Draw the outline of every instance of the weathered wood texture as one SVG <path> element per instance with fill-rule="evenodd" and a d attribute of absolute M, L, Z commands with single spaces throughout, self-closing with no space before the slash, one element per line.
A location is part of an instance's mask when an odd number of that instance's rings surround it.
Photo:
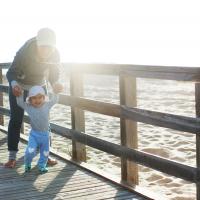
<path fill-rule="evenodd" d="M 175 130 L 193 133 L 196 134 L 200 134 L 200 118 L 187 117 L 178 115 L 164 113 L 160 112 L 152 111 L 136 108 L 131 108 L 127 106 L 122 106 L 114 104 L 101 102 L 99 101 L 91 100 L 79 97 L 77 97 L 61 94 L 59 103 L 65 105 L 75 107 L 84 110 L 115 117 L 119 117 L 121 116 L 127 119 L 130 119 L 134 121 L 145 123 L 157 126 L 174 129 Z M 7 94 L 8 90 L 8 86 L 2 85 L 0 83 L 0 91 L 6 92 Z"/>
<path fill-rule="evenodd" d="M 196 116 L 199 117 L 200 117 L 200 83 L 196 83 L 195 86 L 195 100 Z M 199 169 L 200 169 L 200 135 L 198 134 L 196 134 L 196 164 Z M 197 182 L 196 187 L 197 193 L 196 191 L 197 200 L 200 200 L 200 183 L 198 183 Z M 200 133 L 200 130 L 198 130 L 197 133 Z"/>
<path fill-rule="evenodd" d="M 83 63 L 64 63 L 62 64 L 65 69 L 65 70 L 70 72 L 72 71 L 80 73 L 100 74 L 117 75 L 122 74 L 126 74 L 131 75 L 136 77 L 147 78 L 162 79 L 169 80 L 190 81 L 200 81 L 200 69 L 199 67 L 195 67 L 189 66 L 190 67 L 170 66 L 159 66 L 145 65 L 123 64 L 111 64 L 89 63 L 91 64 Z M 11 63 L 0 63 L 0 68 L 2 68 L 6 69 L 9 67 Z M 51 63 L 47 63 L 47 65 L 51 65 Z"/>
<path fill-rule="evenodd" d="M 85 118 L 84 111 L 78 107 L 75 107 L 75 106 L 71 108 L 71 113 L 72 129 L 76 129 L 74 130 L 85 132 Z M 70 90 L 71 96 L 81 97 L 84 93 L 83 88 L 83 79 L 82 74 L 76 73 L 71 73 L 70 80 Z M 85 145 L 77 142 L 78 141 L 72 140 L 72 158 L 77 161 L 81 162 L 82 161 L 86 162 L 86 149 Z"/>
<path fill-rule="evenodd" d="M 136 90 L 137 92 L 136 83 L 136 78 L 131 76 L 120 75 L 119 79 L 120 85 L 120 103 L 121 105 L 125 105 L 131 107 L 136 107 L 137 105 L 137 97 Z M 138 146 L 137 124 L 138 123 L 132 120 L 123 118 L 121 114 L 120 123 L 121 141 L 121 145 L 130 148 L 136 149 L 139 147 Z M 121 160 L 121 176 L 123 181 L 127 181 L 128 184 L 133 185 L 139 184 L 138 169 L 138 165 L 135 163 L 122 157 Z"/>
<path fill-rule="evenodd" d="M 0 92 L 0 106 L 3 106 L 3 92 Z M 3 78 L 2 73 L 2 69 L 0 69 L 0 84 L 3 84 Z M 0 117 L 0 125 L 3 125 L 4 123 L 4 118 L 2 114 Z"/>

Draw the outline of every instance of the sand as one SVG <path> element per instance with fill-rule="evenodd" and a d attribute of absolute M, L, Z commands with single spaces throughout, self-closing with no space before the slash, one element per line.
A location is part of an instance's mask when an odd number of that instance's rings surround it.
<path fill-rule="evenodd" d="M 137 94 L 138 108 L 170 113 L 193 117 L 195 116 L 194 84 L 190 82 L 185 82 L 167 81 L 148 79 L 137 79 Z M 158 127 L 149 125 L 148 124 L 138 123 L 138 128 L 139 150 L 151 153 L 169 159 L 193 166 L 195 166 L 195 135 L 190 133 L 175 131 L 171 129 Z M 196 197 L 196 188 L 195 184 L 170 176 L 142 166 L 139 166 L 139 185 L 162 196 L 170 200 L 194 200 Z M 119 104 L 119 82 L 117 77 L 113 76 L 99 76 L 85 75 L 84 80 L 85 86 L 84 97 L 106 102 Z M 118 144 L 120 144 L 120 132 L 119 119 L 89 112 L 85 112 L 86 126 L 86 133 L 99 138 Z M 120 159 L 106 153 L 87 147 L 87 161 L 88 163 L 113 175 L 120 176 Z M 70 107 L 59 105 L 55 105 L 51 112 L 51 122 L 71 128 L 70 113 Z M 53 147 L 60 151 L 71 155 L 71 141 L 55 135 L 53 135 Z M 65 92 L 69 95 L 69 81 L 65 81 Z"/>

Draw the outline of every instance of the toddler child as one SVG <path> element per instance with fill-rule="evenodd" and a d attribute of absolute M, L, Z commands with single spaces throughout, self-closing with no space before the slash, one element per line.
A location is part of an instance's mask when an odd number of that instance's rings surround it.
<path fill-rule="evenodd" d="M 38 146 L 40 153 L 40 157 L 37 164 L 38 168 L 41 173 L 45 173 L 49 171 L 48 170 L 46 166 L 49 153 L 49 113 L 52 106 L 58 102 L 58 95 L 53 94 L 52 98 L 48 101 L 46 100 L 47 96 L 45 95 L 45 91 L 42 86 L 33 86 L 29 91 L 28 96 L 26 100 L 26 102 L 24 102 L 23 95 L 17 97 L 17 104 L 27 112 L 29 116 L 31 125 L 31 130 L 30 132 L 28 144 L 25 153 L 24 160 L 25 168 L 25 172 L 29 172 L 31 169 L 31 164 L 32 160 L 36 154 Z"/>

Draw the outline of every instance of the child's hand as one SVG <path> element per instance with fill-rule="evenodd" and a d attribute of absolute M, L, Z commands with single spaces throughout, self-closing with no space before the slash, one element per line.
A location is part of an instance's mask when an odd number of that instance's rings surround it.
<path fill-rule="evenodd" d="M 62 84 L 57 82 L 58 83 L 54 83 L 52 87 L 54 92 L 55 93 L 59 93 L 63 91 L 63 85 Z"/>
<path fill-rule="evenodd" d="M 13 95 L 17 97 L 22 95 L 22 89 L 19 85 L 15 85 L 12 89 Z"/>

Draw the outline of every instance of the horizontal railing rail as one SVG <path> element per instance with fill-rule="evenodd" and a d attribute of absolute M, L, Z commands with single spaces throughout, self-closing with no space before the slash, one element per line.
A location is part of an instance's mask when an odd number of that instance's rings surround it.
<path fill-rule="evenodd" d="M 100 74 L 111 75 L 121 75 L 119 74 L 129 75 L 142 78 L 164 79 L 167 80 L 188 81 L 192 81 L 196 82 L 200 81 L 200 68 L 198 67 L 194 67 L 190 66 L 190 67 L 168 66 L 159 66 L 143 65 L 121 64 L 90 64 L 76 63 L 78 64 L 72 63 L 63 63 L 62 65 L 66 71 L 77 71 L 80 73 Z M 11 64 L 12 63 L 0 63 L 0 68 L 3 69 L 8 69 Z M 55 65 L 52 63 L 46 63 L 46 65 Z"/>
<path fill-rule="evenodd" d="M 196 134 L 200 134 L 200 118 L 187 117 L 178 115 L 162 113 L 162 112 L 151 111 L 142 109 L 128 107 L 110 103 L 106 103 L 98 101 L 86 99 L 87 98 L 74 97 L 67 95 L 61 94 L 59 100 L 60 104 L 68 106 L 81 108 L 83 110 L 92 112 L 105 115 L 116 117 L 121 117 L 135 121 L 144 123 L 161 127 L 169 128 L 180 131 L 188 132 Z M 8 92 L 8 86 L 7 86 L 0 84 L 0 91 L 3 92 Z"/>

